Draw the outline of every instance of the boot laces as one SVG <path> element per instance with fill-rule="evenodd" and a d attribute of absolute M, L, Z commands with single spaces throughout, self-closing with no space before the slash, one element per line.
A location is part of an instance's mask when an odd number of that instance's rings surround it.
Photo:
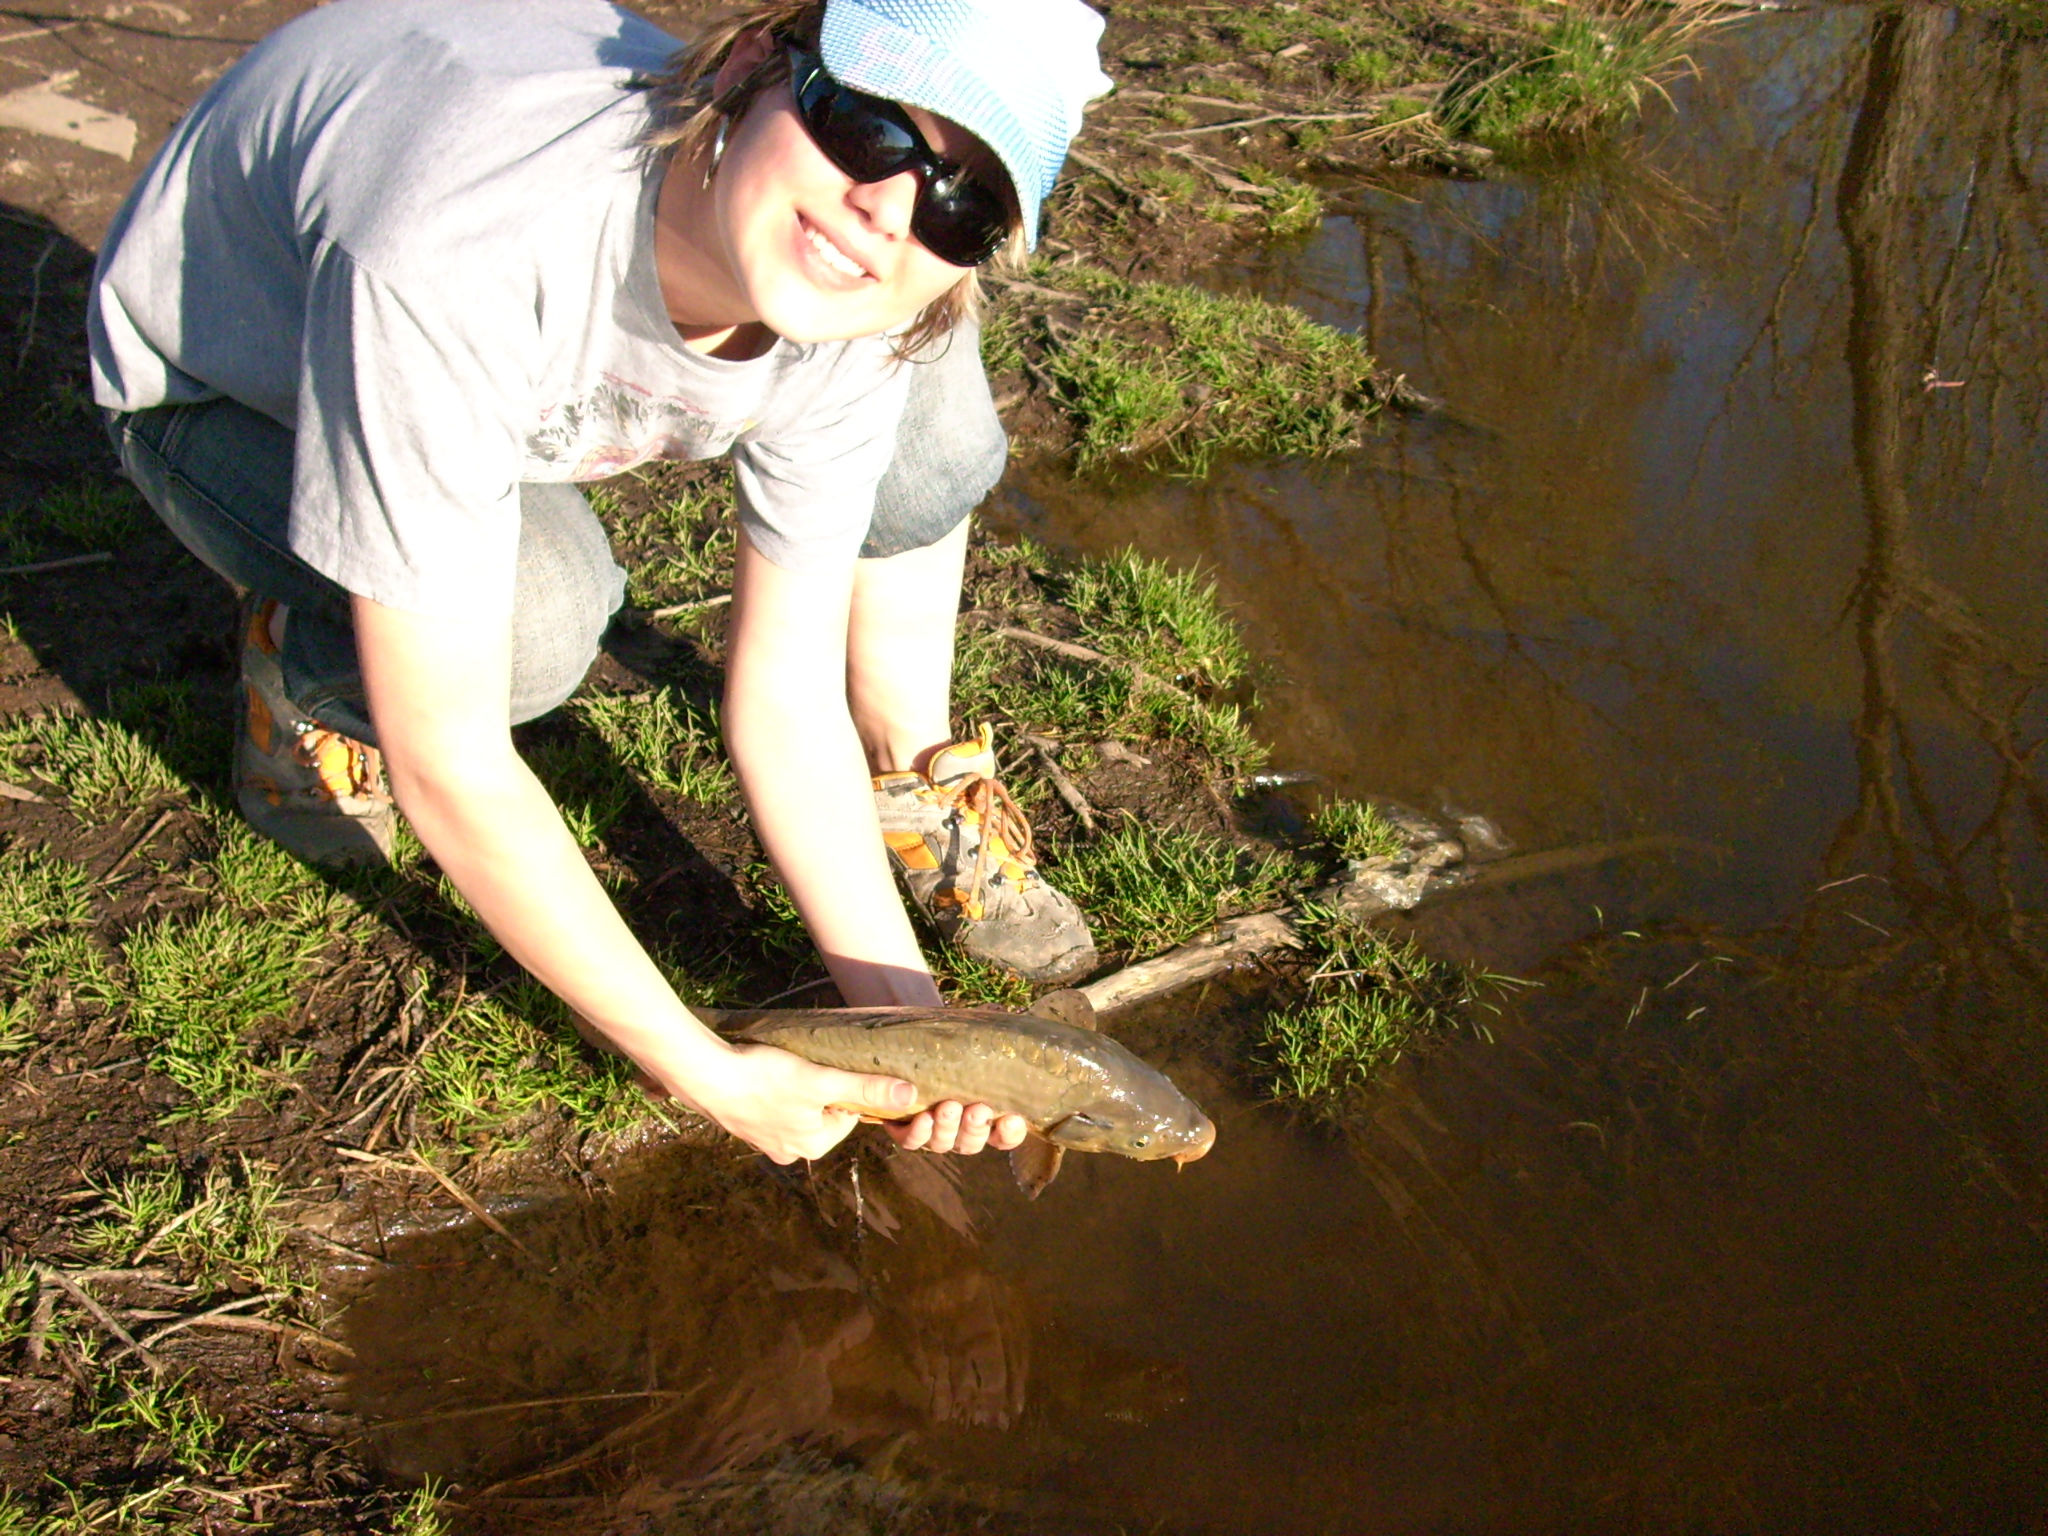
<path fill-rule="evenodd" d="M 972 771 L 947 784 L 935 786 L 941 803 L 978 821 L 980 832 L 972 880 L 967 901 L 978 909 L 986 883 L 992 844 L 999 838 L 1009 857 L 1027 868 L 1036 863 L 1030 823 L 1000 780 Z"/>
<path fill-rule="evenodd" d="M 335 799 L 383 800 L 390 798 L 380 783 L 379 756 L 376 750 L 338 732 L 319 726 L 304 726 L 299 732 L 294 752 L 299 761 L 316 773 L 324 790 Z"/>

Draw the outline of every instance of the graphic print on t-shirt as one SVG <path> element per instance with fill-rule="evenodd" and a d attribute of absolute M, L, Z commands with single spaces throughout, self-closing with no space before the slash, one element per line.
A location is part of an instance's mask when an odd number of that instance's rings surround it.
<path fill-rule="evenodd" d="M 695 460 L 721 456 L 753 422 L 716 417 L 681 397 L 658 395 L 609 373 L 581 398 L 543 411 L 541 425 L 526 438 L 526 479 L 584 481 L 605 478 L 654 459 Z"/>

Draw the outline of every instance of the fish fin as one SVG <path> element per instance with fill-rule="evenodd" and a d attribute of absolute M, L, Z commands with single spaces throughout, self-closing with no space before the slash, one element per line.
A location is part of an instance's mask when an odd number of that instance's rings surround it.
<path fill-rule="evenodd" d="M 1011 1169 L 1019 1185 L 1029 1198 L 1034 1199 L 1057 1177 L 1063 1158 L 1063 1149 L 1034 1132 L 1010 1153 Z"/>
<path fill-rule="evenodd" d="M 1094 1031 L 1098 1029 L 1094 1006 L 1085 993 L 1077 989 L 1067 988 L 1050 993 L 1033 1002 L 1027 1012 L 1033 1016 L 1065 1024 L 1081 1030 Z"/>
<path fill-rule="evenodd" d="M 1101 1145 L 1102 1134 L 1112 1129 L 1110 1122 L 1085 1112 L 1075 1112 L 1046 1127 L 1043 1134 L 1053 1143 L 1062 1147 L 1083 1150 L 1093 1150 Z"/>

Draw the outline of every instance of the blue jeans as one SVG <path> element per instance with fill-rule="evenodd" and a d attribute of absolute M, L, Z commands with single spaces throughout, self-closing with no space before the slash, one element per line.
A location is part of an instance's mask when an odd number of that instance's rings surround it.
<path fill-rule="evenodd" d="M 282 660 L 286 692 L 302 713 L 337 731 L 375 744 L 358 667 L 349 592 L 290 552 L 288 537 L 294 442 L 292 430 L 237 401 L 221 399 L 111 416 L 109 427 L 126 473 L 186 548 L 226 579 L 290 609 Z M 511 723 L 532 719 L 564 703 L 587 674 L 611 617 L 624 600 L 625 574 L 613 560 L 607 536 L 583 495 L 570 483 L 527 482 L 521 486 L 521 527 L 512 615 Z M 1000 477 L 1008 450 L 979 362 L 979 327 L 963 326 L 929 362 L 917 363 L 893 461 L 883 480 L 862 558 L 883 558 L 933 544 L 956 528 Z"/>

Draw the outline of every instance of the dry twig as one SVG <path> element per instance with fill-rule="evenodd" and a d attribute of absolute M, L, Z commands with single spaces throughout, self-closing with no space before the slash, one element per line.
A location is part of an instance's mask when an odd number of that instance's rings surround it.
<path fill-rule="evenodd" d="M 121 1353 L 135 1352 L 154 1376 L 161 1376 L 165 1369 L 162 1361 L 139 1343 L 110 1312 L 61 1269 L 47 1265 L 36 1265 L 36 1271 L 42 1278 L 64 1290 L 74 1300 L 106 1331 L 128 1348 Z"/>
<path fill-rule="evenodd" d="M 725 593 L 645 611 L 641 615 L 642 619 L 655 620 L 672 618 L 725 605 L 732 601 L 732 593 Z"/>
<path fill-rule="evenodd" d="M 115 558 L 110 552 L 102 551 L 39 562 L 0 568 L 0 576 L 30 575 L 110 562 Z"/>
<path fill-rule="evenodd" d="M 1080 789 L 1059 765 L 1054 754 L 1056 744 L 1043 737 L 1027 734 L 1021 738 L 1030 748 L 1054 790 L 1077 818 L 1084 836 L 1093 837 L 1097 830 L 1094 810 Z"/>

